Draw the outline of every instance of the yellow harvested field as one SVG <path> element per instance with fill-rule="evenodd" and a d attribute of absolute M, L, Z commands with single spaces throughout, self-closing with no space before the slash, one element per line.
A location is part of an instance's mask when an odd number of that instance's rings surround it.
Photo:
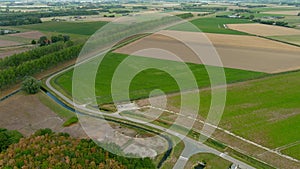
<path fill-rule="evenodd" d="M 217 65 L 209 61 L 211 60 L 207 56 L 213 56 L 213 52 L 210 41 L 211 41 L 216 50 L 219 55 L 224 67 L 255 71 L 270 73 L 274 73 L 300 69 L 300 48 L 298 47 L 266 39 L 253 36 L 227 35 L 221 34 L 206 34 L 198 32 L 187 32 L 165 30 L 141 39 L 116 50 L 115 52 L 120 53 L 162 59 L 188 62 L 192 63 L 203 64 L 203 60 L 206 60 L 205 64 L 212 65 Z M 193 51 L 187 47 L 187 44 L 197 48 L 197 49 Z M 196 52 L 202 57 L 201 61 L 194 52 Z M 173 56 L 175 55 L 179 57 L 179 58 Z"/>
<path fill-rule="evenodd" d="M 289 28 L 277 26 L 262 24 L 254 23 L 250 23 L 252 24 L 227 24 L 228 28 L 231 29 L 239 31 L 244 32 L 251 34 L 263 36 L 270 36 L 289 35 L 300 35 L 300 30 Z"/>
<path fill-rule="evenodd" d="M 274 11 L 264 12 L 262 13 L 269 14 L 273 14 L 288 15 L 298 15 L 299 12 L 300 14 L 300 10 L 296 10 L 294 11 Z"/>

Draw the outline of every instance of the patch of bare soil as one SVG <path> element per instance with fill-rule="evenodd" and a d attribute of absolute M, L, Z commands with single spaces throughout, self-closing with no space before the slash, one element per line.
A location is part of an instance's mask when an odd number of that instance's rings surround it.
<path fill-rule="evenodd" d="M 253 23 L 249 23 L 251 24 L 227 24 L 228 28 L 231 29 L 235 30 L 252 34 L 256 35 L 265 36 L 271 36 L 288 35 L 298 35 L 300 34 L 300 30 L 289 28 L 278 26 L 269 25 L 263 24 Z"/>
<path fill-rule="evenodd" d="M 0 40 L 0 47 L 4 47 L 15 46 L 20 45 L 22 44 L 17 42 L 5 40 Z"/>
<path fill-rule="evenodd" d="M 13 47 L 2 49 L 0 49 L 0 58 L 8 57 L 9 56 L 20 53 L 27 51 L 33 48 L 33 46 L 29 45 L 24 46 L 26 45 L 23 46 Z"/>
<path fill-rule="evenodd" d="M 226 35 L 220 34 L 207 34 L 196 32 L 189 32 L 165 30 L 141 39 L 116 50 L 114 52 L 161 59 L 187 62 L 199 64 L 204 64 L 218 66 L 213 60 L 213 57 L 219 57 L 225 67 L 232 68 L 255 71 L 270 73 L 275 73 L 293 70 L 300 69 L 300 48 L 295 46 L 290 45 L 270 40 L 253 36 Z M 192 51 L 188 46 L 192 47 L 197 50 Z"/>
<path fill-rule="evenodd" d="M 46 106 L 42 104 L 36 95 L 26 95 L 19 93 L 1 102 L 0 103 L 0 128 L 6 128 L 12 130 L 16 130 L 20 131 L 23 135 L 28 136 L 32 134 L 37 130 L 43 128 L 49 128 L 57 132 L 65 132 L 69 133 L 72 137 L 86 137 L 86 135 L 79 124 L 75 124 L 68 127 L 62 127 L 65 120 L 61 118 L 55 113 Z"/>
<path fill-rule="evenodd" d="M 29 32 L 25 32 L 13 34 L 9 34 L 8 36 L 20 37 L 24 38 L 33 39 L 38 39 L 42 36 L 44 36 L 46 35 L 38 31 L 27 31 Z"/>

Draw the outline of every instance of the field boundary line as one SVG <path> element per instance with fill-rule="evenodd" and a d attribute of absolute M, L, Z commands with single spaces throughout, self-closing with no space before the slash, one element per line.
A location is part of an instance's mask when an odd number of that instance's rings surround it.
<path fill-rule="evenodd" d="M 235 134 L 227 130 L 215 125 L 211 124 L 199 119 L 195 119 L 195 121 L 197 121 L 205 125 L 205 124 L 208 125 L 225 133 L 241 140 L 247 143 L 251 144 L 255 146 L 263 149 L 271 153 L 273 153 L 285 158 L 296 162 L 300 162 L 300 161 L 294 158 L 287 155 L 281 153 L 281 152 L 274 150 L 271 149 L 259 144 L 245 138 Z M 186 117 L 185 116 L 179 113 L 177 113 L 173 111 L 161 108 L 155 107 L 150 105 L 148 106 L 144 106 L 140 108 L 151 108 L 159 110 L 178 115 L 182 116 Z M 186 118 L 188 118 L 187 116 Z"/>
<path fill-rule="evenodd" d="M 294 146 L 296 146 L 300 144 L 300 140 L 297 141 L 289 144 L 284 145 L 280 147 L 275 148 L 274 150 L 279 152 L 286 149 L 290 148 Z"/>

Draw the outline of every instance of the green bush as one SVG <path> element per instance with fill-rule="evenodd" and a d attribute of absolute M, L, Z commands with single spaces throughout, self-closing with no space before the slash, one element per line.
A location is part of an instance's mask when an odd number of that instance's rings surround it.
<path fill-rule="evenodd" d="M 99 111 L 100 110 L 108 112 L 116 112 L 117 110 L 116 106 L 113 104 L 101 104 L 97 107 L 99 107 Z"/>
<path fill-rule="evenodd" d="M 24 136 L 21 133 L 15 130 L 9 130 L 1 128 L 0 129 L 0 152 L 1 152 L 7 149 L 9 145 L 16 143 L 20 142 L 18 141 Z"/>
<path fill-rule="evenodd" d="M 36 79 L 33 77 L 29 76 L 23 81 L 22 86 L 22 91 L 23 89 L 26 93 L 30 94 L 34 94 L 38 92 L 40 88 L 40 82 Z"/>
<path fill-rule="evenodd" d="M 37 130 L 34 134 L 36 136 L 40 136 L 48 134 L 49 135 L 53 134 L 53 131 L 51 129 L 47 128 L 43 129 L 41 129 Z"/>
<path fill-rule="evenodd" d="M 78 117 L 74 116 L 68 119 L 68 120 L 64 122 L 63 126 L 65 127 L 69 126 L 78 122 Z"/>

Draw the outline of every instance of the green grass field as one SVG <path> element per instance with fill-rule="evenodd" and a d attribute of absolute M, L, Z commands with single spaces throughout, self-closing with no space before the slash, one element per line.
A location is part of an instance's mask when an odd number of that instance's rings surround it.
<path fill-rule="evenodd" d="M 198 164 L 198 162 L 205 162 L 206 164 L 205 168 L 210 169 L 228 169 L 230 166 L 231 164 L 232 163 L 220 157 L 213 154 L 207 153 L 199 153 L 194 155 L 193 155 L 186 164 L 185 169 L 192 169 L 193 167 L 194 166 Z"/>
<path fill-rule="evenodd" d="M 190 22 L 200 29 L 200 31 L 207 33 L 213 33 L 226 34 L 245 35 L 250 35 L 246 33 L 233 30 L 227 29 L 222 25 L 226 24 L 230 24 L 247 23 L 251 23 L 251 21 L 244 19 L 239 19 L 225 18 L 221 18 L 212 17 L 208 18 L 201 18 L 193 20 Z M 179 24 L 169 28 L 170 30 L 187 31 L 195 31 L 195 29 L 190 27 L 190 24 L 182 23 L 184 24 Z"/>
<path fill-rule="evenodd" d="M 108 22 L 83 22 L 85 23 L 79 22 L 44 22 L 44 23 L 28 25 L 17 26 L 24 29 L 26 29 L 35 30 L 51 32 L 67 33 L 74 34 L 87 35 L 91 35 L 96 32 L 96 31 L 107 23 Z"/>
<path fill-rule="evenodd" d="M 221 121 L 220 126 L 239 135 L 271 148 L 277 148 L 300 140 L 299 129 L 300 131 L 300 92 L 299 88 L 300 78 L 299 80 L 300 72 L 293 72 L 291 73 L 281 74 L 240 84 L 234 85 L 228 88 L 227 98 L 225 110 Z M 210 104 L 210 91 L 203 91 L 201 94 L 201 106 L 199 114 L 203 117 L 206 117 Z M 180 96 L 174 96 L 171 102 L 174 106 L 179 105 L 180 101 Z M 291 155 L 295 157 L 299 157 L 296 153 Z"/>
<path fill-rule="evenodd" d="M 298 159 L 300 159 L 300 152 L 299 154 L 300 150 L 300 144 L 299 144 L 297 145 L 296 145 L 292 147 L 285 149 L 281 151 L 283 153 L 294 157 Z"/>
<path fill-rule="evenodd" d="M 179 90 L 176 81 L 169 75 L 165 72 L 160 70 L 154 69 L 148 69 L 138 73 L 131 82 L 130 89 L 130 95 L 131 99 L 135 99 L 148 97 L 149 93 L 150 92 L 155 89 L 160 89 L 167 93 L 176 92 Z M 104 103 L 111 102 L 111 83 L 114 71 L 118 66 L 128 55 L 113 53 L 109 53 L 104 59 L 101 64 L 97 74 L 96 83 L 96 95 L 102 97 L 99 100 L 100 103 Z M 168 67 L 176 70 L 178 77 L 185 76 L 184 70 L 185 63 L 163 60 L 134 56 L 134 59 L 138 65 L 138 63 L 145 64 L 158 64 L 164 67 Z M 230 83 L 252 79 L 267 75 L 263 73 L 247 71 L 227 68 L 225 70 L 227 82 Z M 210 82 L 208 76 L 205 66 L 201 65 L 193 64 L 187 64 L 193 73 L 196 78 L 198 86 L 202 88 L 210 86 Z M 70 95 L 72 91 L 72 71 L 68 71 L 55 79 L 53 84 L 67 92 Z M 220 70 L 220 67 L 210 67 L 214 70 Z M 122 80 L 119 81 L 122 83 Z M 89 64 L 93 64 L 92 62 Z"/>
<path fill-rule="evenodd" d="M 0 35 L 0 40 L 5 40 L 17 42 L 25 44 L 31 44 L 31 39 L 19 37 L 11 36 L 4 35 Z"/>

